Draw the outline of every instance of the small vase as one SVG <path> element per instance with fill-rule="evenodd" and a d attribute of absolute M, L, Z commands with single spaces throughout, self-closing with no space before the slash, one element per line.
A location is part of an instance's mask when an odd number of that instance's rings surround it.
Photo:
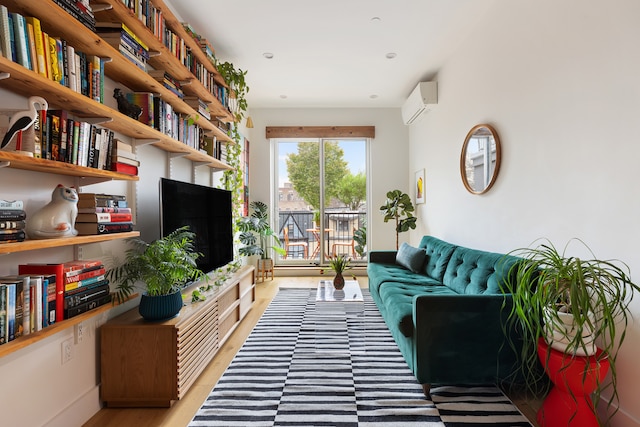
<path fill-rule="evenodd" d="M 334 287 L 336 290 L 340 290 L 344 288 L 345 284 L 345 280 L 342 274 L 343 273 L 336 273 L 335 278 L 334 276 L 333 283 Z"/>

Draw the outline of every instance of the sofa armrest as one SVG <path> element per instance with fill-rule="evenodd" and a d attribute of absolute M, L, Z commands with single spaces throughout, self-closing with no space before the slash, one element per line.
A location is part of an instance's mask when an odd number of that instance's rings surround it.
<path fill-rule="evenodd" d="M 414 355 L 416 370 L 415 375 L 421 383 L 492 383 L 510 376 L 516 369 L 516 355 L 505 335 L 507 321 L 512 302 L 511 295 L 421 295 L 414 298 Z M 516 343 L 515 334 L 509 331 L 512 338 Z"/>
<path fill-rule="evenodd" d="M 397 251 L 385 251 L 379 250 L 381 251 L 370 251 L 368 254 L 369 258 L 369 262 L 376 263 L 387 263 L 392 264 L 396 262 Z"/>

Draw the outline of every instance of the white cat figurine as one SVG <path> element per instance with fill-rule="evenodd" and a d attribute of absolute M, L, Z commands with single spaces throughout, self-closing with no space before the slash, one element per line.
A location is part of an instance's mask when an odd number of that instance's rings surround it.
<path fill-rule="evenodd" d="M 52 200 L 46 205 L 31 215 L 27 216 L 26 225 L 26 232 L 29 238 L 36 239 L 71 237 L 76 236 L 78 233 L 75 227 L 75 223 L 77 216 L 77 210 L 78 196 L 77 192 L 74 188 L 62 186 L 60 183 L 54 190 L 52 194 Z"/>

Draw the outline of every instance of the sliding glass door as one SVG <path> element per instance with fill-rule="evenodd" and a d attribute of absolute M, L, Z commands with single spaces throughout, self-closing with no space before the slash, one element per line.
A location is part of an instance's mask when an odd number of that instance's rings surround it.
<path fill-rule="evenodd" d="M 367 165 L 368 139 L 305 139 L 273 139 L 273 148 L 278 160 L 275 167 L 278 221 L 278 231 L 287 255 L 279 257 L 278 264 L 324 265 L 329 258 L 341 254 L 349 256 L 356 262 L 363 262 L 366 258 L 366 235 Z"/>

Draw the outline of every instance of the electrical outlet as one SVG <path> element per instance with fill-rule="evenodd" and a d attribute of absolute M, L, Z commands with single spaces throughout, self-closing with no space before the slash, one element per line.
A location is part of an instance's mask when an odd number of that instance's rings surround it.
<path fill-rule="evenodd" d="M 77 323 L 74 328 L 74 332 L 75 344 L 77 344 L 82 343 L 84 336 L 85 329 L 83 325 L 83 323 Z"/>
<path fill-rule="evenodd" d="M 70 338 L 62 342 L 62 364 L 64 364 L 72 360 L 73 356 L 73 338 Z"/>

